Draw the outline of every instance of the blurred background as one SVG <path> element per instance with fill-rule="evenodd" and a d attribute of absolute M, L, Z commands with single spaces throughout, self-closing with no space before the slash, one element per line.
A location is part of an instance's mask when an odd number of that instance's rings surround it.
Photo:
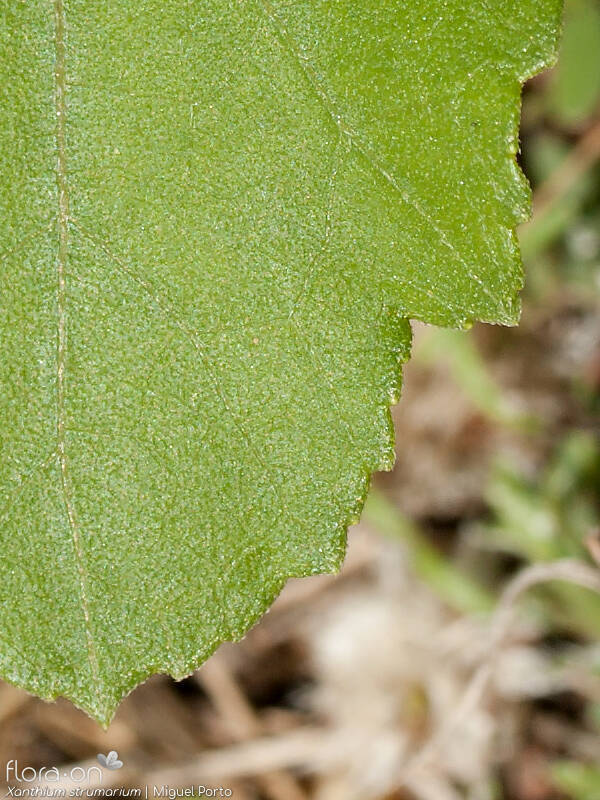
<path fill-rule="evenodd" d="M 348 557 L 342 573 L 290 582 L 272 609 L 241 643 L 224 645 L 200 671 L 180 684 L 158 675 L 127 697 L 107 733 L 64 700 L 50 705 L 0 683 L 0 765 L 17 758 L 19 768 L 96 763 L 96 753 L 117 750 L 125 766 L 104 775 L 103 790 L 167 785 L 173 790 L 199 784 L 244 800 L 600 800 L 600 263 L 600 5 L 597 0 L 568 0 L 559 66 L 528 84 L 524 90 L 521 162 L 534 188 L 534 217 L 520 232 L 527 277 L 522 324 L 514 330 L 482 325 L 461 333 L 415 325 L 414 355 L 406 370 L 402 401 L 394 410 L 398 456 L 395 471 L 377 476 L 361 522 L 350 531 Z"/>

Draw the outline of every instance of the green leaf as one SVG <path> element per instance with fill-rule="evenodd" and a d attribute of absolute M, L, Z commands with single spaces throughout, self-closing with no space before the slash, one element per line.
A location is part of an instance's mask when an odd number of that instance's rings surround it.
<path fill-rule="evenodd" d="M 514 324 L 521 270 L 513 229 L 528 211 L 528 188 L 515 163 L 520 83 L 554 58 L 560 0 L 413 0 L 308 0 L 292 3 L 275 0 L 161 0 L 97 2 L 90 0 L 10 0 L 2 5 L 0 130 L 0 242 L 2 282 L 0 313 L 1 581 L 0 674 L 46 698 L 64 694 L 102 722 L 110 719 L 121 697 L 153 671 L 186 676 L 223 640 L 238 638 L 258 618 L 289 576 L 336 570 L 344 555 L 346 526 L 359 515 L 372 471 L 392 466 L 393 446 L 389 407 L 399 394 L 400 365 L 409 355 L 409 317 L 460 327 L 475 319 Z"/>

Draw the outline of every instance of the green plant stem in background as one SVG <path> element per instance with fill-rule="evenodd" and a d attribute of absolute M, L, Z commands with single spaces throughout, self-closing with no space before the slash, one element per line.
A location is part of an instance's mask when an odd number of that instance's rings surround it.
<path fill-rule="evenodd" d="M 495 602 L 494 594 L 483 587 L 473 578 L 454 564 L 451 559 L 446 557 L 429 541 L 418 525 L 407 518 L 378 489 L 372 489 L 368 497 L 363 514 L 364 520 L 381 534 L 404 543 L 409 560 L 416 574 L 426 582 L 441 599 L 457 612 L 471 614 L 486 614 L 490 612 Z"/>
<path fill-rule="evenodd" d="M 505 393 L 491 374 L 472 337 L 466 332 L 443 329 L 431 329 L 415 346 L 414 359 L 425 364 L 430 364 L 435 360 L 447 367 L 455 381 L 475 407 L 490 420 L 508 428 L 523 432 L 537 432 L 540 428 L 540 421 L 535 417 L 520 410 L 507 398 Z"/>
<path fill-rule="evenodd" d="M 599 766 L 588 765 L 574 761 L 564 760 L 554 762 L 551 768 L 551 775 L 555 786 L 573 800 L 600 800 L 600 770 Z"/>
<path fill-rule="evenodd" d="M 525 477 L 510 460 L 498 461 L 493 470 L 486 494 L 492 517 L 490 522 L 481 528 L 481 540 L 506 552 L 511 552 L 530 563 L 549 562 L 567 557 L 589 559 L 585 538 L 594 531 L 598 520 L 597 500 L 595 494 L 600 474 L 600 448 L 594 436 L 576 431 L 560 442 L 555 451 L 553 459 L 539 478 L 533 481 Z M 600 638 L 600 596 L 585 589 L 564 584 L 557 584 L 537 591 L 545 600 L 541 607 L 547 618 L 566 630 L 595 639 Z"/>

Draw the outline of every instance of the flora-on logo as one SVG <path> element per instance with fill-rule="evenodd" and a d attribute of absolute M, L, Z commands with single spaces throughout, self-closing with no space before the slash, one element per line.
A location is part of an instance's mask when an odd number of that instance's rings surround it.
<path fill-rule="evenodd" d="M 100 764 L 104 767 L 110 770 L 115 770 L 119 769 L 123 766 L 123 762 L 119 760 L 117 751 L 111 750 L 107 755 L 101 754 L 101 753 L 97 755 L 97 759 Z"/>
<path fill-rule="evenodd" d="M 42 767 L 38 769 L 28 766 L 21 768 L 16 758 L 7 761 L 5 773 L 10 796 L 25 796 L 14 793 L 12 783 L 29 783 L 38 782 L 58 783 L 64 778 L 69 778 L 75 783 L 91 783 L 93 778 L 102 782 L 102 770 L 97 766 L 89 766 L 85 769 L 80 766 L 75 766 L 68 770 L 63 770 L 56 767 Z M 20 790 L 26 792 L 38 791 L 33 788 Z M 44 796 L 36 794 L 27 796 Z"/>

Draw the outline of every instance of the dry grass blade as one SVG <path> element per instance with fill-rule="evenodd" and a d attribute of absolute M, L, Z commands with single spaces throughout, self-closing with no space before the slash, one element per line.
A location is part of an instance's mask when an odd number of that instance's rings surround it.
<path fill-rule="evenodd" d="M 482 699 L 493 675 L 495 660 L 509 633 L 517 602 L 523 594 L 536 585 L 553 581 L 563 581 L 575 584 L 600 593 L 600 572 L 595 568 L 577 560 L 567 559 L 546 564 L 538 564 L 525 568 L 510 581 L 503 591 L 491 621 L 488 646 L 486 658 L 475 671 L 454 711 L 446 721 L 413 758 L 402 772 L 401 783 L 407 783 L 434 759 L 458 725 L 475 709 Z"/>
<path fill-rule="evenodd" d="M 224 660 L 216 653 L 197 674 L 197 679 L 210 696 L 212 701 L 224 720 L 234 740 L 240 742 L 260 736 L 263 731 L 261 721 L 239 686 Z M 274 769 L 265 772 L 258 776 L 258 783 L 271 800 L 306 800 L 306 795 L 294 777 L 282 770 Z"/>

